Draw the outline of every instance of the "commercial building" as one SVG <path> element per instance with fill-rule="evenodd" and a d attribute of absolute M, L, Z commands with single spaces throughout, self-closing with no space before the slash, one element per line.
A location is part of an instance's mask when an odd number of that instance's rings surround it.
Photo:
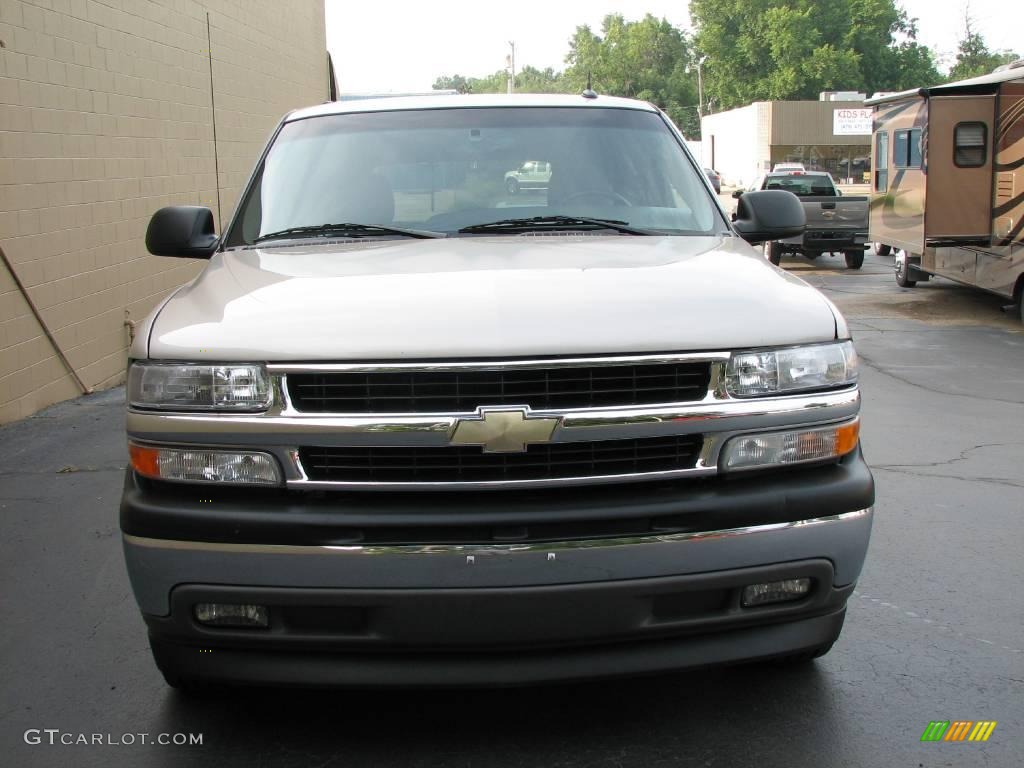
<path fill-rule="evenodd" d="M 157 208 L 177 203 L 211 206 L 218 223 L 226 220 L 267 137 L 286 110 L 327 100 L 331 92 L 322 0 L 27 0 L 1 0 L 0 5 L 0 244 L 9 266 L 0 259 L 0 423 L 24 417 L 49 404 L 122 381 L 131 330 L 169 291 L 194 277 L 201 263 L 147 256 L 143 241 L 148 219 Z"/>
<path fill-rule="evenodd" d="M 745 186 L 779 162 L 801 162 L 808 169 L 829 171 L 839 183 L 864 183 L 870 170 L 871 108 L 863 108 L 864 93 L 822 93 L 820 101 L 766 101 L 703 117 L 701 151 L 703 164 L 717 170 L 728 184 Z"/>

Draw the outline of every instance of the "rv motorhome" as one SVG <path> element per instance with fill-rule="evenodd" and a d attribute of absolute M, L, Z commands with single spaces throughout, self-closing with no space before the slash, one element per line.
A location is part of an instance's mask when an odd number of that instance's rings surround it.
<path fill-rule="evenodd" d="M 895 252 L 896 283 L 906 288 L 937 275 L 1015 300 L 1024 322 L 1024 200 L 1024 59 L 976 78 L 874 98 L 864 102 L 874 108 L 869 239 L 879 244 L 879 253 Z"/>

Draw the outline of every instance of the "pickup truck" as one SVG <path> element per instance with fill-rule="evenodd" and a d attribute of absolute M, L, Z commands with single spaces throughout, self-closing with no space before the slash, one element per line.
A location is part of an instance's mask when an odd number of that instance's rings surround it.
<path fill-rule="evenodd" d="M 277 127 L 223 233 L 215 233 L 212 211 L 198 206 L 163 207 L 150 220 L 145 242 L 153 255 L 209 260 L 198 277 L 172 294 L 140 325 L 130 352 L 127 389 L 128 465 L 119 517 L 127 568 L 157 665 L 170 685 L 190 690 L 213 684 L 406 687 L 516 684 L 636 674 L 757 659 L 805 661 L 825 653 L 837 639 L 866 554 L 873 517 L 874 482 L 860 450 L 858 362 L 846 321 L 814 288 L 772 266 L 749 244 L 798 235 L 806 219 L 796 197 L 779 191 L 749 192 L 731 223 L 676 127 L 652 104 L 587 93 L 583 96 L 458 96 L 329 103 L 292 112 Z M 503 174 L 529 160 L 551 164 L 547 189 L 510 205 Z M 424 194 L 424 168 L 435 185 Z"/>
<path fill-rule="evenodd" d="M 523 190 L 530 189 L 532 190 L 546 188 L 550 180 L 551 174 L 550 166 L 548 162 L 531 160 L 524 163 L 518 168 L 505 174 L 505 185 L 509 194 L 516 194 Z"/>
<path fill-rule="evenodd" d="M 800 236 L 764 243 L 765 256 L 775 265 L 779 265 L 782 256 L 788 253 L 799 254 L 813 260 L 823 253 L 843 252 L 847 268 L 860 269 L 863 264 L 868 234 L 868 198 L 864 196 L 843 196 L 828 172 L 798 171 L 773 172 L 759 178 L 746 191 L 738 190 L 733 195 L 738 198 L 751 190 L 785 190 L 798 196 L 806 212 L 807 224 L 805 231 Z"/>

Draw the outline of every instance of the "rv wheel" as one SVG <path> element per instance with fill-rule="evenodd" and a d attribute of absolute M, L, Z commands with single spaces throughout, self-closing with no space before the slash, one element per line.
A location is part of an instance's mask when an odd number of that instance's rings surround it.
<path fill-rule="evenodd" d="M 916 280 L 910 279 L 910 271 L 909 258 L 905 250 L 896 250 L 894 264 L 895 262 L 896 281 L 899 286 L 905 288 L 909 288 L 916 285 Z"/>
<path fill-rule="evenodd" d="M 883 244 L 877 243 L 875 245 L 877 255 L 882 256 L 888 256 L 892 251 L 891 246 Z"/>
<path fill-rule="evenodd" d="M 858 270 L 862 267 L 864 260 L 864 251 L 846 251 L 844 254 L 845 262 L 848 269 Z"/>

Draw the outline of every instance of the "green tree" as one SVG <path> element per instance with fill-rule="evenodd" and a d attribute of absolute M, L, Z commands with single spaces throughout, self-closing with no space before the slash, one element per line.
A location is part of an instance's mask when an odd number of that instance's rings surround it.
<path fill-rule="evenodd" d="M 974 30 L 969 13 L 965 12 L 964 27 L 964 33 L 959 43 L 956 60 L 949 73 L 948 80 L 955 81 L 980 76 L 991 72 L 1000 65 L 1012 62 L 1018 58 L 1017 54 L 1011 51 L 995 52 L 990 51 L 982 35 Z"/>
<path fill-rule="evenodd" d="M 689 41 L 684 33 L 664 19 L 659 19 L 649 14 L 639 21 L 627 22 L 621 14 L 610 14 L 603 19 L 600 35 L 596 34 L 586 25 L 578 27 L 569 44 L 564 80 L 570 92 L 581 92 L 590 77 L 593 88 L 600 93 L 635 98 L 652 102 L 664 110 L 687 136 L 698 136 L 696 73 L 691 66 L 693 59 Z"/>
<path fill-rule="evenodd" d="M 431 87 L 435 90 L 455 90 L 461 94 L 470 93 L 470 85 L 469 80 L 461 75 L 456 74 L 449 76 L 441 76 L 436 79 Z"/>
<path fill-rule="evenodd" d="M 563 73 L 557 72 L 549 67 L 542 70 L 526 65 L 515 76 L 515 91 L 523 93 L 562 93 L 567 92 L 568 85 Z"/>
<path fill-rule="evenodd" d="M 916 42 L 916 24 L 893 0 L 691 0 L 690 13 L 696 31 L 694 43 L 697 49 L 708 57 L 704 70 L 706 91 L 721 108 L 729 108 L 760 100 L 814 99 L 823 90 L 860 90 L 868 93 L 884 90 L 898 90 L 940 81 L 931 51 Z"/>
<path fill-rule="evenodd" d="M 467 78 L 460 75 L 440 76 L 434 82 L 432 87 L 437 90 L 446 90 L 453 89 L 460 93 L 504 93 L 507 89 L 507 71 L 499 70 L 489 75 L 478 78 Z M 515 91 L 523 93 L 552 93 L 565 92 L 566 85 L 563 74 L 555 71 L 550 67 L 543 70 L 527 65 L 517 72 L 515 78 Z"/>

